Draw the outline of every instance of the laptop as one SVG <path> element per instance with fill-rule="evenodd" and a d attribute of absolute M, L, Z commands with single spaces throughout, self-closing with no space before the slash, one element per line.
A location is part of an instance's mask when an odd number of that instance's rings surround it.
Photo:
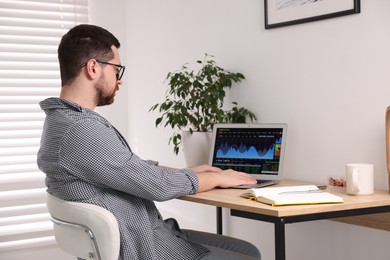
<path fill-rule="evenodd" d="M 237 186 L 233 188 L 252 188 L 263 187 L 279 183 L 282 179 L 283 173 L 283 166 L 284 154 L 286 145 L 287 125 L 283 123 L 262 124 L 215 124 L 213 128 L 212 140 L 209 164 L 224 169 L 232 169 L 253 175 L 257 180 L 257 184 L 248 186 L 247 185 Z"/>

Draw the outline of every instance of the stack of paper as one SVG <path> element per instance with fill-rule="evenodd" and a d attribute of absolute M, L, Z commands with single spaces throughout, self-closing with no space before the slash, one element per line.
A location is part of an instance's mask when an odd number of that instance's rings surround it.
<path fill-rule="evenodd" d="M 343 199 L 340 197 L 330 193 L 320 190 L 317 186 L 313 185 L 301 185 L 299 186 L 271 187 L 267 188 L 255 188 L 247 190 L 248 191 L 241 196 L 243 197 L 253 199 L 257 201 L 275 206 L 289 205 L 308 204 L 335 203 L 342 203 Z"/>

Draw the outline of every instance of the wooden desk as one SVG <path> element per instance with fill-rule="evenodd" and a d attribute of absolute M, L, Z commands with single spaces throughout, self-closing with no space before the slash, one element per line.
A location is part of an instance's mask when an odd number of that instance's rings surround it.
<path fill-rule="evenodd" d="M 376 191 L 373 195 L 359 196 L 350 196 L 345 193 L 345 189 L 329 187 L 327 191 L 344 198 L 344 203 L 338 204 L 325 204 L 288 206 L 274 207 L 261 203 L 244 199 L 239 196 L 244 192 L 238 189 L 215 189 L 207 192 L 185 196 L 180 199 L 215 206 L 217 207 L 217 232 L 222 234 L 222 221 L 221 208 L 227 208 L 231 209 L 231 215 L 235 216 L 274 223 L 275 237 L 275 260 L 286 260 L 285 249 L 285 224 L 309 221 L 325 219 L 341 218 L 371 214 L 390 212 L 390 194 L 386 191 Z M 299 185 L 308 184 L 306 183 L 287 180 L 276 186 Z"/>

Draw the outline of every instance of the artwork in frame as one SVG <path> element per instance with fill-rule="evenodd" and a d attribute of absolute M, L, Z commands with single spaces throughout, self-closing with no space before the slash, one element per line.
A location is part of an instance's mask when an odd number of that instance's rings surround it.
<path fill-rule="evenodd" d="M 303 23 L 326 19 L 352 14 L 360 13 L 360 0 L 264 0 L 265 6 L 265 28 L 269 29 Z"/>

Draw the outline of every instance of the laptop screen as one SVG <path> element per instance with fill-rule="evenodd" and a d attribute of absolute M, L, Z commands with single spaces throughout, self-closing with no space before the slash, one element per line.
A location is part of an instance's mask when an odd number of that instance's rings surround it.
<path fill-rule="evenodd" d="M 251 174 L 255 174 L 257 179 L 274 180 L 280 180 L 282 172 L 286 130 L 287 126 L 284 124 L 218 124 L 214 126 L 212 149 L 210 157 L 210 161 L 211 165 L 224 169 L 233 169 Z"/>

